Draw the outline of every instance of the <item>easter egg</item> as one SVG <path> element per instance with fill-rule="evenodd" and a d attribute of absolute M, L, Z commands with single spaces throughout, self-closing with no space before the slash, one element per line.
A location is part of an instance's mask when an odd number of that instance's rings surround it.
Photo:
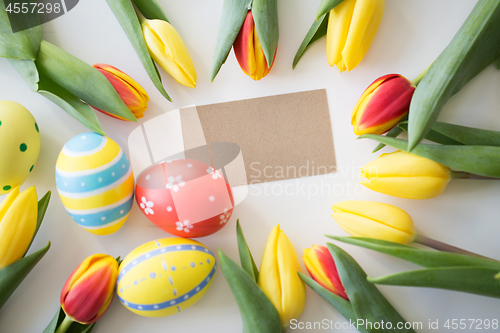
<path fill-rule="evenodd" d="M 40 150 L 40 138 L 39 129 L 35 119 L 29 111 L 24 107 L 15 101 L 0 101 L 0 195 L 7 193 L 13 188 L 24 183 L 32 171 L 38 158 Z"/>
<path fill-rule="evenodd" d="M 129 216 L 133 201 L 134 180 L 129 160 L 119 145 L 110 138 L 94 133 L 85 133 L 76 136 L 69 140 L 62 149 L 56 162 L 56 186 L 61 199 L 64 206 L 74 221 L 86 230 L 97 235 L 107 235 L 119 230 Z"/>
<path fill-rule="evenodd" d="M 221 171 L 216 170 L 207 164 L 200 161 L 189 159 L 180 159 L 180 160 L 160 162 L 151 166 L 142 172 L 137 180 L 136 191 L 136 200 L 143 213 L 156 225 L 162 229 L 174 235 L 184 237 L 203 237 L 214 233 L 226 225 L 232 213 L 234 204 L 231 188 Z"/>
<path fill-rule="evenodd" d="M 179 312 L 189 307 L 198 301 L 206 292 L 210 286 L 216 271 L 216 263 L 214 254 L 202 244 L 194 240 L 183 238 L 163 238 L 146 243 L 138 247 L 126 256 L 120 266 L 117 284 L 117 290 L 118 298 L 125 307 L 136 314 L 148 317 L 158 317 L 171 315 Z"/>

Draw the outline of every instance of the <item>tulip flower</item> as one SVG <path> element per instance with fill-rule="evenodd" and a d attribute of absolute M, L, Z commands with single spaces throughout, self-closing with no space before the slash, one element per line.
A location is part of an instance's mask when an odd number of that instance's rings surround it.
<path fill-rule="evenodd" d="M 272 230 L 267 242 L 263 255 L 258 280 L 258 284 L 271 301 L 277 310 L 280 316 L 282 325 L 287 327 L 292 319 L 297 319 L 304 309 L 306 296 L 304 283 L 300 278 L 297 272 L 301 270 L 298 259 L 292 244 L 288 238 L 278 225 Z"/>
<path fill-rule="evenodd" d="M 385 3 L 384 0 L 345 0 L 330 11 L 328 21 L 326 46 L 328 62 L 330 66 L 336 65 L 341 72 L 354 69 L 360 63 L 367 52 L 375 36 L 383 16 Z"/>
<path fill-rule="evenodd" d="M 312 278 L 322 286 L 335 294 L 349 300 L 341 281 L 334 261 L 329 251 L 325 246 L 313 245 L 312 248 L 304 250 L 303 260 L 307 270 Z"/>
<path fill-rule="evenodd" d="M 149 101 L 149 97 L 145 90 L 138 83 L 125 73 L 118 69 L 108 64 L 96 64 L 92 66 L 95 68 L 105 76 L 115 89 L 122 100 L 128 108 L 134 115 L 138 119 L 142 118 L 144 112 L 147 108 L 147 102 Z M 122 120 L 129 120 L 94 107 L 93 108 L 111 117 Z"/>
<path fill-rule="evenodd" d="M 409 110 L 411 99 L 416 87 L 411 81 L 400 75 L 396 74 L 390 74 L 381 77 L 374 81 L 364 92 L 358 101 L 352 113 L 351 122 L 355 135 L 370 134 L 381 134 L 386 132 L 399 123 L 402 118 L 406 116 Z"/>
<path fill-rule="evenodd" d="M 142 19 L 142 26 L 143 34 L 150 54 L 154 61 L 174 78 L 178 82 L 188 87 L 196 88 L 196 81 L 197 77 L 195 68 L 188 51 L 181 37 L 172 25 L 166 21 L 156 19 L 152 20 Z"/>
<path fill-rule="evenodd" d="M 64 329 L 58 329 L 57 333 L 64 332 L 73 321 L 86 325 L 96 322 L 107 310 L 110 305 L 114 295 L 115 287 L 118 275 L 118 264 L 117 260 L 110 256 L 105 254 L 95 254 L 85 259 L 71 274 L 63 287 L 60 298 L 62 308 L 66 314 L 65 320 L 61 325 Z"/>
<path fill-rule="evenodd" d="M 269 73 L 274 63 L 276 51 L 273 60 L 269 67 L 258 36 L 253 17 L 252 12 L 249 10 L 242 27 L 233 44 L 234 53 L 241 68 L 245 74 L 246 74 L 254 80 L 260 80 Z"/>
<path fill-rule="evenodd" d="M 426 199 L 435 197 L 441 194 L 445 189 L 452 176 L 452 171 L 447 167 L 429 159 L 401 151 L 397 151 L 389 154 L 382 154 L 379 158 L 365 165 L 361 170 L 361 178 L 365 177 L 361 184 L 375 191 L 401 198 L 416 199 Z"/>
<path fill-rule="evenodd" d="M 18 185 L 7 195 L 0 205 L 0 269 L 1 269 L 15 262 L 23 257 L 31 243 L 37 226 L 37 214 L 38 207 L 36 190 L 34 186 L 29 188 L 19 194 L 20 187 Z"/>
<path fill-rule="evenodd" d="M 412 244 L 416 238 L 417 234 L 412 219 L 406 212 L 399 208 L 388 204 L 375 202 L 361 201 L 343 201 L 332 206 L 334 213 L 332 216 L 342 228 L 352 236 L 374 238 L 402 244 Z"/>

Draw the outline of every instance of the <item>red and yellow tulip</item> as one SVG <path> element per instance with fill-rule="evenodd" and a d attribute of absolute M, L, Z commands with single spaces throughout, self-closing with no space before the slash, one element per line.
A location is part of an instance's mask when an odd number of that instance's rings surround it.
<path fill-rule="evenodd" d="M 259 80 L 266 76 L 270 71 L 274 63 L 274 59 L 269 67 L 259 39 L 253 17 L 252 12 L 249 10 L 242 27 L 233 44 L 234 53 L 241 68 L 245 74 L 246 74 L 254 80 Z"/>
<path fill-rule="evenodd" d="M 348 297 L 342 284 L 334 261 L 327 247 L 318 245 L 313 245 L 313 247 L 309 249 L 305 249 L 303 257 L 304 263 L 311 277 L 322 286 L 335 294 L 348 300 Z"/>
<path fill-rule="evenodd" d="M 381 134 L 389 130 L 397 124 L 409 111 L 410 102 L 416 87 L 413 83 L 401 75 L 395 74 L 390 74 L 381 77 L 374 81 L 364 92 L 358 101 L 352 113 L 351 120 L 354 133 L 358 135 L 367 134 Z"/>
<path fill-rule="evenodd" d="M 149 97 L 144 88 L 128 75 L 120 70 L 108 64 L 96 64 L 92 66 L 95 68 L 107 78 L 118 93 L 123 102 L 134 115 L 138 119 L 142 118 L 144 112 L 147 108 L 147 102 L 149 101 Z M 129 120 L 94 107 L 93 108 L 111 117 L 122 120 Z"/>

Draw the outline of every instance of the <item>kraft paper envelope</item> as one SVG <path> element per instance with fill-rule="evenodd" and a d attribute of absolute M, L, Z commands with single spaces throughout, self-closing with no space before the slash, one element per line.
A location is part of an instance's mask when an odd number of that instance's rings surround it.
<path fill-rule="evenodd" d="M 134 130 L 129 137 L 129 153 L 135 177 L 149 166 L 162 160 L 188 158 L 203 161 L 222 171 L 232 186 L 309 176 L 336 172 L 336 163 L 330 117 L 325 89 L 206 105 L 186 107 L 168 112 L 146 122 Z"/>

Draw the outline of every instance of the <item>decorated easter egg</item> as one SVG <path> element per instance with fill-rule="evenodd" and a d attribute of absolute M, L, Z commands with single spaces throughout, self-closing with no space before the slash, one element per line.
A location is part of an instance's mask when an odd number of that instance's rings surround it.
<path fill-rule="evenodd" d="M 24 107 L 15 101 L 0 101 L 0 195 L 7 193 L 13 188 L 24 183 L 32 171 L 38 158 L 40 149 L 40 137 L 38 125 L 30 112 Z"/>
<path fill-rule="evenodd" d="M 75 222 L 89 232 L 99 235 L 107 235 L 119 230 L 129 216 L 133 201 L 134 180 L 129 160 L 119 145 L 110 138 L 94 133 L 85 133 L 76 136 L 69 140 L 62 149 L 56 162 L 56 186 L 61 199 L 64 206 Z"/>
<path fill-rule="evenodd" d="M 171 315 L 179 312 L 189 307 L 198 301 L 206 292 L 210 286 L 216 271 L 216 263 L 214 254 L 202 244 L 194 240 L 183 238 L 163 238 L 146 243 L 138 247 L 126 256 L 120 266 L 117 284 L 117 293 L 120 301 L 129 310 L 140 315 L 150 317 L 158 317 Z"/>
<path fill-rule="evenodd" d="M 216 170 L 207 164 L 196 160 L 186 159 L 161 162 L 151 166 L 142 172 L 137 180 L 136 191 L 136 200 L 143 213 L 156 225 L 171 234 L 183 237 L 203 237 L 214 233 L 222 228 L 228 221 L 232 213 L 234 204 L 231 188 L 221 171 Z"/>

